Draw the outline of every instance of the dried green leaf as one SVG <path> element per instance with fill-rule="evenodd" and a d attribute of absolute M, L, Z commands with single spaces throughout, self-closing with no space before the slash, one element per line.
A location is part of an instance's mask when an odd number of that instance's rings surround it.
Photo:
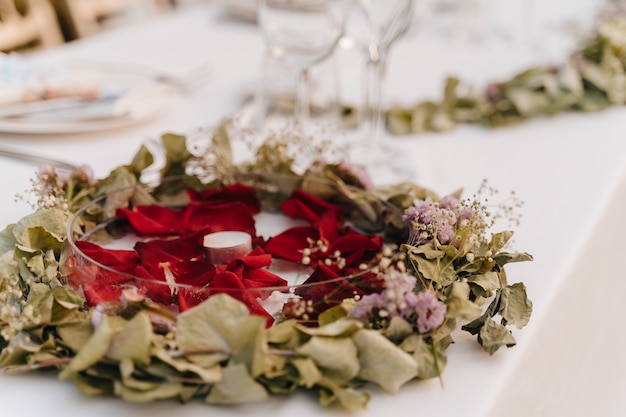
<path fill-rule="evenodd" d="M 211 367 L 203 367 L 191 362 L 185 356 L 172 357 L 168 352 L 163 349 L 153 348 L 151 355 L 178 372 L 183 374 L 192 373 L 199 377 L 203 382 L 211 384 L 220 381 L 223 375 L 221 365 L 215 365 Z"/>
<path fill-rule="evenodd" d="M 324 390 L 320 391 L 320 405 L 327 407 L 338 403 L 343 409 L 350 411 L 357 411 L 365 409 L 370 399 L 369 394 L 359 392 L 352 388 L 348 388 L 332 387 L 335 389 L 329 390 Z"/>
<path fill-rule="evenodd" d="M 349 336 L 353 334 L 363 327 L 363 324 L 359 321 L 353 318 L 347 317 L 339 319 L 324 326 L 315 328 L 298 325 L 298 329 L 305 334 L 312 336 L 329 336 L 340 337 Z"/>
<path fill-rule="evenodd" d="M 8 224 L 0 233 L 0 256 L 3 256 L 8 253 L 12 253 L 17 243 L 14 230 L 16 226 L 15 224 Z"/>
<path fill-rule="evenodd" d="M 412 325 L 406 320 L 402 317 L 398 316 L 395 316 L 391 318 L 388 326 L 380 332 L 390 340 L 402 340 L 406 337 L 413 333 L 414 330 Z"/>
<path fill-rule="evenodd" d="M 478 286 L 482 289 L 481 294 L 484 294 L 498 289 L 503 285 L 500 281 L 498 273 L 494 271 L 488 271 L 483 274 L 474 275 L 467 277 L 467 282 L 474 286 Z"/>
<path fill-rule="evenodd" d="M 317 384 L 322 380 L 322 374 L 319 369 L 315 362 L 310 356 L 306 358 L 295 358 L 289 362 L 297 369 L 301 382 L 300 383 L 306 387 L 311 388 Z"/>
<path fill-rule="evenodd" d="M 83 315 L 82 319 L 66 323 L 62 323 L 57 326 L 56 330 L 59 336 L 59 342 L 70 349 L 75 352 L 79 351 L 87 342 L 93 334 L 94 330 L 93 326 L 87 315 Z"/>
<path fill-rule="evenodd" d="M 504 231 L 492 234 L 491 240 L 488 245 L 488 249 L 492 254 L 496 254 L 509 242 L 513 235 L 513 231 Z"/>
<path fill-rule="evenodd" d="M 41 209 L 20 219 L 15 225 L 12 231 L 15 238 L 18 243 L 29 248 L 40 248 L 45 251 L 50 247 L 46 246 L 46 242 L 52 242 L 53 245 L 59 245 L 66 233 L 66 225 L 68 224 L 71 215 L 65 211 L 58 209 Z M 32 227 L 37 231 L 33 234 L 28 232 Z M 36 245 L 39 241 L 41 246 Z"/>
<path fill-rule="evenodd" d="M 331 308 L 322 312 L 318 317 L 318 324 L 322 327 L 338 320 L 342 318 L 347 316 L 347 312 L 350 310 L 351 306 L 347 305 L 346 300 L 339 305 Z"/>
<path fill-rule="evenodd" d="M 307 343 L 296 349 L 296 353 L 312 359 L 317 365 L 325 376 L 337 384 L 342 385 L 353 379 L 359 372 L 360 366 L 357 357 L 357 349 L 351 338 L 347 337 L 336 337 L 314 336 Z"/>
<path fill-rule="evenodd" d="M 131 360 L 139 364 L 148 364 L 150 360 L 151 339 L 153 331 L 151 322 L 147 313 L 140 312 L 134 316 L 114 338 L 106 354 L 110 358 L 114 360 L 121 361 L 127 359 Z"/>
<path fill-rule="evenodd" d="M 95 377 L 88 375 L 76 374 L 72 379 L 72 381 L 77 387 L 83 393 L 87 395 L 114 395 L 114 384 L 112 380 Z"/>
<path fill-rule="evenodd" d="M 59 379 L 70 379 L 77 373 L 88 368 L 97 363 L 105 356 L 109 348 L 111 342 L 117 333 L 121 330 L 122 324 L 117 318 L 112 318 L 104 315 L 96 327 L 92 336 L 77 353 L 65 369 L 63 369 L 59 375 Z"/>
<path fill-rule="evenodd" d="M 492 256 L 493 258 L 500 267 L 501 267 L 509 263 L 532 261 L 534 257 L 530 254 L 526 253 L 518 253 L 500 252 Z"/>
<path fill-rule="evenodd" d="M 126 401 L 136 403 L 147 403 L 157 400 L 174 398 L 178 397 L 182 389 L 182 384 L 175 382 L 163 382 L 156 385 L 154 389 L 148 390 L 138 390 L 126 386 L 120 381 L 114 381 L 114 393 Z"/>
<path fill-rule="evenodd" d="M 140 173 L 149 166 L 153 164 L 154 158 L 152 154 L 145 145 L 142 144 L 137 152 L 133 158 L 130 165 L 135 173 Z"/>
<path fill-rule="evenodd" d="M 401 347 L 408 352 L 411 352 L 418 366 L 418 371 L 417 378 L 424 379 L 440 377 L 447 363 L 447 358 L 444 353 L 440 351 L 433 345 L 425 341 L 423 337 L 417 334 L 412 334 L 402 343 Z"/>
<path fill-rule="evenodd" d="M 463 320 L 473 320 L 480 316 L 482 312 L 479 306 L 470 301 L 470 288 L 468 283 L 460 282 L 454 282 L 450 288 L 445 300 L 447 308 L 447 316 L 457 318 Z"/>
<path fill-rule="evenodd" d="M 49 339 L 43 343 L 38 343 L 31 338 L 26 332 L 20 332 L 10 340 L 10 349 L 5 349 L 0 352 L 0 367 L 4 367 L 24 365 L 30 363 L 30 359 L 33 355 L 46 349 L 55 349 L 55 344 L 53 339 Z"/>
<path fill-rule="evenodd" d="M 204 367 L 209 368 L 231 356 L 237 362 L 246 364 L 251 371 L 258 372 L 262 369 L 262 359 L 257 356 L 263 351 L 263 332 L 265 319 L 259 316 L 251 316 L 245 305 L 226 294 L 216 294 L 201 304 L 180 314 L 178 318 L 176 340 L 181 350 L 187 353 L 191 361 L 199 364 Z"/>
<path fill-rule="evenodd" d="M 292 346 L 299 345 L 299 334 L 296 330 L 297 320 L 286 320 L 286 321 L 280 322 L 271 327 L 267 331 L 267 337 L 268 343 L 283 345 L 288 345 Z"/>
<path fill-rule="evenodd" d="M 501 297 L 499 314 L 503 317 L 507 324 L 511 324 L 521 329 L 527 324 L 530 319 L 532 311 L 532 302 L 528 299 L 525 286 L 521 283 L 517 283 L 508 286 L 503 289 Z"/>
<path fill-rule="evenodd" d="M 398 347 L 378 332 L 374 330 L 362 329 L 352 336 L 358 351 L 360 366 L 360 370 L 358 374 L 358 378 L 378 384 L 384 390 L 391 393 L 396 393 L 400 387 L 410 380 L 416 377 L 418 372 L 417 365 L 413 357 Z M 385 358 L 384 362 L 381 358 Z"/>
<path fill-rule="evenodd" d="M 213 386 L 205 401 L 211 404 L 237 404 L 262 401 L 268 398 L 268 394 L 264 387 L 250 376 L 244 365 L 230 362 L 224 369 L 223 379 Z"/>
<path fill-rule="evenodd" d="M 478 335 L 478 341 L 485 351 L 492 355 L 502 346 L 512 347 L 517 343 L 510 331 L 504 326 L 491 319 L 487 319 L 481 329 Z"/>

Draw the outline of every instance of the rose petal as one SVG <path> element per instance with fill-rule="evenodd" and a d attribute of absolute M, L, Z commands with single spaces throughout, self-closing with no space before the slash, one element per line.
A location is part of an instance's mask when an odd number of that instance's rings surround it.
<path fill-rule="evenodd" d="M 177 234 L 183 234 L 184 230 L 184 224 L 180 222 L 181 216 L 181 211 L 157 205 L 146 205 L 144 206 L 137 206 L 131 209 L 123 208 L 119 208 L 115 211 L 117 217 L 128 220 L 132 228 L 138 235 L 151 236 Z"/>
<path fill-rule="evenodd" d="M 334 213 L 334 217 L 343 223 L 343 215 L 341 208 L 328 202 L 301 190 L 295 190 L 289 199 L 284 202 L 281 206 L 283 213 L 293 218 L 299 218 L 311 223 L 315 223 L 324 212 L 331 211 Z"/>
<path fill-rule="evenodd" d="M 279 259 L 282 259 L 294 262 L 300 262 L 302 258 L 302 251 L 310 246 L 308 238 L 315 242 L 319 239 L 319 229 L 309 226 L 295 226 L 269 239 L 263 246 L 264 251 Z"/>
<path fill-rule="evenodd" d="M 255 222 L 253 216 L 245 205 L 241 203 L 229 203 L 216 206 L 192 204 L 188 205 L 184 213 L 183 221 L 187 233 L 203 231 L 210 233 L 224 231 L 242 231 L 248 233 L 252 236 L 256 236 Z M 180 217 L 176 221 L 181 222 Z"/>
<path fill-rule="evenodd" d="M 221 188 L 215 188 L 198 191 L 193 189 L 188 190 L 188 195 L 191 201 L 208 205 L 218 205 L 237 202 L 244 204 L 251 214 L 259 213 L 261 209 L 261 205 L 254 188 L 243 184 L 238 183 Z"/>

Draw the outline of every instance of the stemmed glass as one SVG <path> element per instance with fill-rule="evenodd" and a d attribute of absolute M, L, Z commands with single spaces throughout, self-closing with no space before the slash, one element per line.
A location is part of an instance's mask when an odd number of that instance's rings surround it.
<path fill-rule="evenodd" d="M 345 0 L 258 0 L 258 24 L 265 36 L 269 54 L 289 66 L 295 68 L 298 73 L 294 114 L 294 125 L 299 123 L 304 124 L 308 121 L 310 114 L 309 71 L 312 66 L 330 56 L 342 34 L 345 17 Z"/>
<path fill-rule="evenodd" d="M 376 147 L 379 151 L 382 147 L 381 142 L 384 130 L 383 87 L 387 65 L 387 58 L 392 44 L 405 33 L 410 25 L 413 15 L 414 0 L 359 0 L 360 6 L 364 12 L 369 24 L 370 37 L 367 49 L 367 57 L 365 79 L 365 107 L 366 117 L 365 121 L 367 128 L 365 143 L 366 148 Z"/>
<path fill-rule="evenodd" d="M 406 33 L 413 20 L 414 14 L 414 0 L 352 0 L 346 28 L 346 36 L 358 47 L 362 49 L 365 58 L 361 107 L 360 128 L 356 135 L 359 139 L 353 140 L 351 152 L 354 162 L 366 166 L 374 180 L 385 181 L 381 177 L 404 175 L 400 170 L 399 162 L 390 160 L 394 155 L 382 142 L 385 130 L 385 113 L 383 107 L 383 88 L 387 66 L 387 59 L 391 48 L 395 41 Z"/>

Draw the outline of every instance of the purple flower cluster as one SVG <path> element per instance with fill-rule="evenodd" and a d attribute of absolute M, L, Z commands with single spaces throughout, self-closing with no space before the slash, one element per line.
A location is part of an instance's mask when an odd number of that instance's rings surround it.
<path fill-rule="evenodd" d="M 434 237 L 442 244 L 454 244 L 458 222 L 471 218 L 472 214 L 471 208 L 461 205 L 459 201 L 456 197 L 450 195 L 443 198 L 438 202 L 434 202 L 430 197 L 425 200 L 418 201 L 412 206 L 406 209 L 402 219 L 412 224 L 411 236 L 411 243 L 418 245 L 425 244 Z"/>
<path fill-rule="evenodd" d="M 363 296 L 355 305 L 349 313 L 351 317 L 371 319 L 375 314 L 382 318 L 402 317 L 415 325 L 420 333 L 426 333 L 440 326 L 444 321 L 447 309 L 446 305 L 438 300 L 436 293 L 430 290 L 425 290 L 417 293 L 413 291 L 417 281 L 414 276 L 397 271 L 393 271 L 385 274 L 385 289 L 380 293 L 376 293 Z"/>

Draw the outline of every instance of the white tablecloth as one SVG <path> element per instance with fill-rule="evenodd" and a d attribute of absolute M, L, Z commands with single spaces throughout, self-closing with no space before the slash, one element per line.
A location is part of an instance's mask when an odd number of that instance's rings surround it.
<path fill-rule="evenodd" d="M 416 181 L 443 195 L 462 187 L 471 194 L 484 178 L 505 194 L 513 189 L 524 202 L 522 223 L 516 231 L 514 248 L 534 254 L 534 262 L 508 266 L 509 282 L 525 281 L 535 309 L 530 324 L 522 331 L 513 331 L 519 345 L 489 357 L 470 337 L 460 336 L 448 352 L 448 365 L 441 384 L 438 380 L 409 383 L 395 397 L 374 390 L 368 410 L 354 415 L 437 416 L 626 416 L 626 398 L 622 393 L 626 384 L 626 341 L 619 297 L 626 292 L 626 282 L 621 266 L 626 234 L 626 175 L 626 109 L 616 108 L 593 114 L 565 114 L 496 130 L 464 126 L 447 133 L 385 139 L 416 167 Z M 211 126 L 239 110 L 251 84 L 258 79 L 264 41 L 254 25 L 223 19 L 219 9 L 210 4 L 186 8 L 169 15 L 73 43 L 33 57 L 49 63 L 60 63 L 79 58 L 115 62 L 136 62 L 180 74 L 208 60 L 214 72 L 210 84 L 178 99 L 157 118 L 127 128 L 86 134 L 29 135 L 0 133 L 0 145 L 91 165 L 99 178 L 121 163 L 129 162 L 141 143 L 167 132 L 186 133 L 199 126 Z M 218 415 L 301 416 L 343 413 L 319 408 L 314 397 L 304 394 L 258 404 L 224 408 L 208 407 L 197 400 L 184 406 L 170 401 L 138 405 L 111 398 L 85 397 L 71 383 L 55 381 L 52 374 L 0 375 L 0 408 L 3 416 L 78 415 L 100 416 L 115 415 L 189 416 L 214 413 Z M 440 93 L 445 75 L 458 75 L 475 82 L 508 75 L 532 61 L 520 48 L 504 43 L 450 44 L 428 32 L 419 30 L 398 44 L 392 53 L 387 84 L 390 99 L 407 104 Z M 32 210 L 23 202 L 15 202 L 13 196 L 27 189 L 37 167 L 26 163 L 2 158 L 0 224 L 13 223 Z"/>

